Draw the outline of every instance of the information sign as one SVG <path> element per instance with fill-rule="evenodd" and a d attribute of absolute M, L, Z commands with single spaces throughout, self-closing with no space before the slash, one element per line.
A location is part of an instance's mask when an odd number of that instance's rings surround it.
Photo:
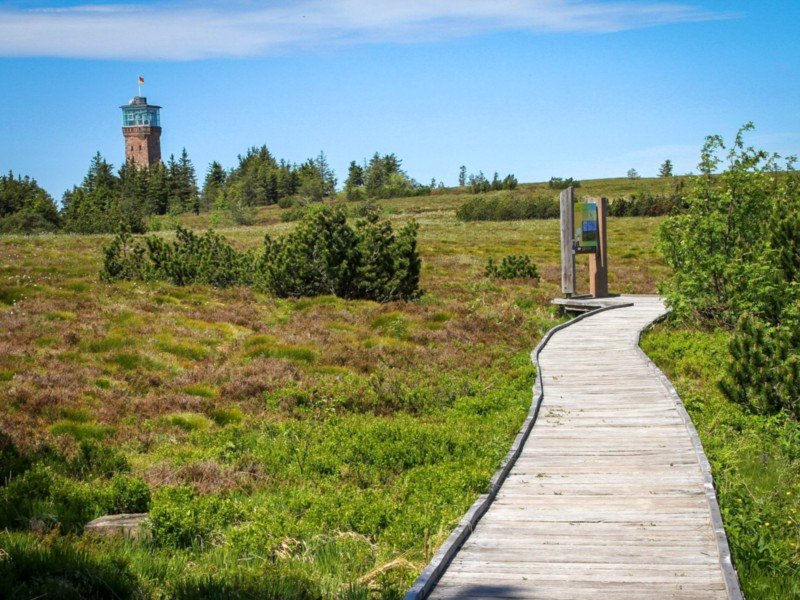
<path fill-rule="evenodd" d="M 574 249 L 576 254 L 585 254 L 596 253 L 598 244 L 598 219 L 597 206 L 596 202 L 581 201 L 574 204 Z"/>

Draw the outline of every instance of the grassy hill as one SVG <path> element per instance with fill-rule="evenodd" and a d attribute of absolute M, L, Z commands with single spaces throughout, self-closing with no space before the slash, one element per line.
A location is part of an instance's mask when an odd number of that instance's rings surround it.
<path fill-rule="evenodd" d="M 281 301 L 249 290 L 177 287 L 164 283 L 100 283 L 98 276 L 105 236 L 0 237 L 0 440 L 5 476 L 12 472 L 11 484 L 2 489 L 8 533 L 0 535 L 0 547 L 16 560 L 6 563 L 38 572 L 36 580 L 20 572 L 4 573 L 9 586 L 23 581 L 22 594 L 72 587 L 85 596 L 111 586 L 120 596 L 245 597 L 256 592 L 274 597 L 400 597 L 467 508 L 484 489 L 527 413 L 534 375 L 527 353 L 559 318 L 548 303 L 559 291 L 558 222 L 464 223 L 455 220 L 454 207 L 468 195 L 448 194 L 382 201 L 383 212 L 399 223 L 415 216 L 420 224 L 423 297 L 417 302 L 384 304 L 327 297 Z M 665 271 L 652 246 L 658 219 L 613 219 L 610 223 L 611 287 L 616 292 L 652 293 Z M 150 509 L 153 539 L 137 543 L 92 539 L 79 534 L 85 521 L 114 510 Z M 539 267 L 543 281 L 496 281 L 484 278 L 485 261 L 512 253 L 529 255 Z M 280 222 L 282 208 L 260 209 L 256 226 L 221 230 L 239 248 L 256 248 L 266 232 L 278 236 L 295 225 Z M 191 226 L 206 227 L 209 215 L 178 218 Z M 579 282 L 588 286 L 586 264 L 580 263 Z"/>

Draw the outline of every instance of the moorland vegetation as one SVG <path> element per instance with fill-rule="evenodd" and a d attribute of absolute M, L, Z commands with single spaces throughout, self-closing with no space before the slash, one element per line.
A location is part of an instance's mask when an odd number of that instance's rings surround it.
<path fill-rule="evenodd" d="M 168 278 L 100 280 L 105 253 L 114 236 L 0 236 L 3 283 L 0 316 L 1 511 L 5 516 L 0 543 L 7 560 L 0 561 L 0 595 L 26 597 L 58 591 L 61 595 L 189 598 L 226 597 L 321 598 L 400 597 L 490 479 L 525 416 L 531 397 L 530 348 L 559 318 L 548 305 L 558 289 L 557 221 L 477 222 L 465 227 L 447 206 L 470 195 L 461 193 L 380 200 L 377 205 L 396 233 L 416 220 L 422 296 L 413 301 L 378 302 L 325 295 L 285 299 L 251 286 L 174 282 Z M 613 285 L 623 292 L 652 292 L 665 270 L 652 247 L 657 220 L 617 219 L 612 224 Z M 223 228 L 216 235 L 238 254 L 263 252 L 265 234 L 278 241 L 307 225 L 281 222 L 285 210 L 275 204 L 256 208 L 256 226 Z M 150 537 L 139 542 L 100 539 L 82 534 L 83 523 L 106 512 L 148 510 Z M 172 217 L 179 224 L 202 230 L 210 224 L 211 211 Z M 499 267 L 509 255 L 528 256 L 528 260 L 506 260 L 500 277 L 485 276 L 489 258 Z M 154 234 L 165 245 L 181 244 L 178 234 L 170 231 Z M 366 215 L 369 203 L 353 201 L 346 206 Z M 345 222 L 356 229 L 356 216 Z"/>
<path fill-rule="evenodd" d="M 301 168 L 274 160 L 266 149 L 251 149 L 230 172 L 213 163 L 202 189 L 178 186 L 139 216 L 142 230 L 169 229 L 144 238 L 133 235 L 0 236 L 0 419 L 0 595 L 5 597 L 350 598 L 399 598 L 492 475 L 527 411 L 534 374 L 527 352 L 559 318 L 548 306 L 559 290 L 558 221 L 519 211 L 532 197 L 557 202 L 548 182 L 473 194 L 466 184 L 453 190 L 411 183 L 393 155 L 379 155 L 350 173 L 339 203 L 327 197 L 335 180 L 322 155 L 309 161 L 294 193 L 278 197 Z M 798 180 L 790 162 L 745 146 L 742 131 L 728 152 L 721 137 L 708 138 L 698 176 L 581 181 L 581 193 L 612 198 L 609 237 L 612 290 L 628 294 L 662 292 L 672 308 L 670 319 L 643 338 L 643 347 L 671 377 L 691 414 L 711 464 L 733 557 L 747 598 L 798 597 L 800 550 L 800 430 L 797 405 L 798 317 Z M 0 180 L 1 222 L 39 223 L 26 231 L 114 231 L 106 224 L 81 230 L 32 180 L 10 175 Z M 88 220 L 122 208 L 123 189 L 149 189 L 146 172 L 117 174 L 99 156 L 73 196 Z M 82 535 L 83 524 L 102 513 L 149 511 L 146 537 L 136 542 Z M 312 273 L 301 268 L 310 255 L 321 261 Z M 183 157 L 155 178 L 179 172 Z M 586 263 L 580 261 L 578 281 L 586 281 Z M 284 290 L 268 284 L 269 280 L 293 284 Z M 359 285 L 342 288 L 345 273 Z"/>

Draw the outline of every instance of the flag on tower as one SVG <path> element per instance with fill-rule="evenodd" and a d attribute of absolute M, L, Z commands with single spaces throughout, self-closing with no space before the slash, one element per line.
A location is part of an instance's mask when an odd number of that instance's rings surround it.
<path fill-rule="evenodd" d="M 142 76 L 138 76 L 138 84 L 140 85 L 144 84 L 144 78 Z"/>

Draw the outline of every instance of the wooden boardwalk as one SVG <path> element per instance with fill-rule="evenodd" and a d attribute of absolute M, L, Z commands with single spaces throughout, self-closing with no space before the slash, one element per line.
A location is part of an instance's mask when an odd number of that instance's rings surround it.
<path fill-rule="evenodd" d="M 446 570 L 429 597 L 437 599 L 466 598 L 580 599 L 585 598 L 741 598 L 735 573 L 731 567 L 706 462 L 695 433 L 674 393 L 636 346 L 640 331 L 665 311 L 657 297 L 621 297 L 635 305 L 594 314 L 555 333 L 538 356 L 544 395 L 536 423 L 495 499 Z"/>

